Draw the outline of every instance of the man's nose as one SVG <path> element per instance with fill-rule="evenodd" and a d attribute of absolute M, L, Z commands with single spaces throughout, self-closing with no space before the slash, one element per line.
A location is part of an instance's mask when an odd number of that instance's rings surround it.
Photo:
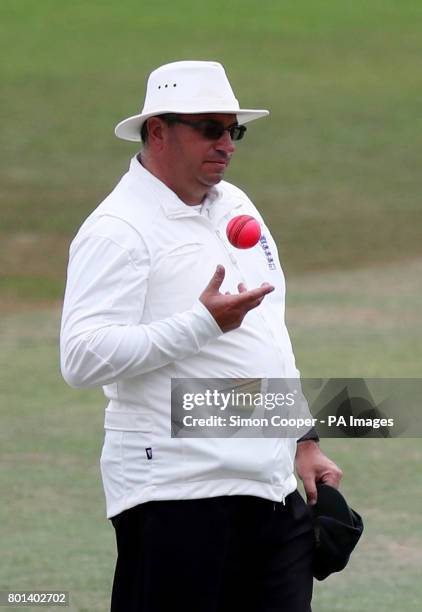
<path fill-rule="evenodd" d="M 235 146 L 228 130 L 225 130 L 222 135 L 215 144 L 215 149 L 223 151 L 230 156 L 235 150 Z"/>

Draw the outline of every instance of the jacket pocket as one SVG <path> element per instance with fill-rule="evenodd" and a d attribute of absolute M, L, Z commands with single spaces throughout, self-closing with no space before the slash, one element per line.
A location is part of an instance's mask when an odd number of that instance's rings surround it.
<path fill-rule="evenodd" d="M 165 258 L 170 258 L 174 257 L 185 256 L 196 253 L 203 249 L 203 243 L 197 242 L 192 242 L 190 243 L 183 243 L 178 245 L 174 247 L 165 254 Z"/>
<path fill-rule="evenodd" d="M 101 467 L 106 495 L 113 503 L 122 498 L 130 499 L 138 494 L 142 493 L 142 489 L 150 485 L 152 478 L 151 466 L 154 452 L 151 441 L 152 435 L 152 420 L 150 415 L 131 411 L 115 411 L 105 410 L 105 437 L 101 461 Z"/>

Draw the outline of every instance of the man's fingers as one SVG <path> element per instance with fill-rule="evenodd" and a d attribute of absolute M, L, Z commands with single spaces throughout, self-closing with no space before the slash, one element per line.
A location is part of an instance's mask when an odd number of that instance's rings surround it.
<path fill-rule="evenodd" d="M 207 286 L 204 291 L 208 293 L 218 293 L 225 276 L 225 267 L 219 264 L 216 269 Z"/>
<path fill-rule="evenodd" d="M 316 486 L 315 479 L 311 477 L 303 479 L 303 483 L 307 498 L 307 503 L 311 505 L 312 505 L 316 504 L 317 500 L 317 490 Z"/>
<path fill-rule="evenodd" d="M 342 473 L 341 469 L 336 466 L 331 471 L 326 473 L 322 475 L 320 481 L 335 488 L 339 488 L 340 484 L 340 481 L 342 477 Z"/>
<path fill-rule="evenodd" d="M 237 296 L 238 300 L 243 303 L 249 302 L 253 302 L 257 301 L 257 306 L 264 296 L 274 291 L 274 286 L 267 284 L 265 285 L 255 289 L 249 291 L 245 291 L 241 293 Z"/>
<path fill-rule="evenodd" d="M 250 291 L 245 291 L 241 292 L 237 295 L 232 296 L 236 301 L 236 305 L 241 308 L 245 312 L 251 310 L 259 306 L 263 300 L 266 295 L 274 290 L 274 287 L 267 285 L 267 286 L 258 288 Z"/>
<path fill-rule="evenodd" d="M 201 294 L 199 299 L 209 311 L 223 332 L 230 331 L 240 326 L 247 312 L 260 305 L 265 296 L 269 293 L 275 288 L 267 283 L 260 287 L 249 291 L 244 283 L 238 283 L 238 293 L 231 294 L 229 291 L 219 292 L 225 276 L 225 271 L 223 265 L 218 265 L 216 270 L 209 282 L 207 286 Z"/>

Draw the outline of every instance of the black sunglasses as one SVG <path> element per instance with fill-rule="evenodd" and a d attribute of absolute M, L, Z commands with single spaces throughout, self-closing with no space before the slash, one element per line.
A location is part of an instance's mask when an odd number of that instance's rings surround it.
<path fill-rule="evenodd" d="M 247 129 L 244 125 L 239 125 L 236 123 L 226 127 L 218 121 L 210 119 L 208 120 L 190 121 L 179 118 L 177 115 L 166 114 L 161 116 L 168 124 L 172 124 L 177 123 L 187 125 L 201 132 L 204 137 L 209 140 L 219 140 L 227 129 L 233 142 L 242 139 Z"/>

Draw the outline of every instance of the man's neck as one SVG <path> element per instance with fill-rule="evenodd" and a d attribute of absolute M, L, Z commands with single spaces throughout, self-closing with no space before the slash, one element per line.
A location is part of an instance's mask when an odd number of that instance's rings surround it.
<path fill-rule="evenodd" d="M 163 169 L 157 167 L 157 165 L 147 156 L 141 152 L 137 154 L 137 161 L 148 171 L 162 182 L 177 195 L 182 202 L 189 206 L 202 204 L 206 197 L 209 191 L 209 188 L 201 187 L 196 190 L 188 190 L 174 184 L 171 178 L 171 172 L 166 173 Z"/>

